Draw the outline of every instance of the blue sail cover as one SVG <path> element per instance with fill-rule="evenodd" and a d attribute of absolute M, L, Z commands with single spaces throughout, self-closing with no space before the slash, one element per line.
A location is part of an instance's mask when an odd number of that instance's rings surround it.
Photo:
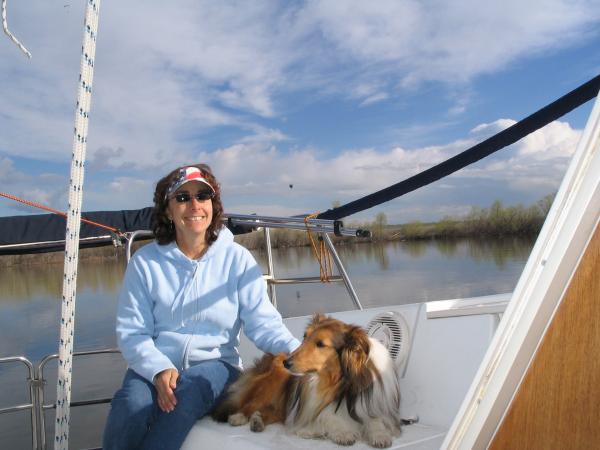
<path fill-rule="evenodd" d="M 0 255 L 12 255 L 61 251 L 65 249 L 66 218 L 56 214 L 42 214 L 35 215 L 0 217 Z M 136 210 L 104 211 L 86 212 L 82 213 L 82 218 L 116 229 L 121 233 L 130 233 L 136 231 L 152 231 L 151 219 L 153 207 L 147 207 Z M 80 248 L 94 247 L 110 245 L 117 236 L 108 229 L 82 222 L 80 232 Z M 235 225 L 229 221 L 224 221 L 226 225 L 234 235 L 247 233 L 256 229 L 252 226 L 242 225 Z M 138 239 L 151 238 L 147 236 Z"/>
<path fill-rule="evenodd" d="M 56 214 L 41 214 L 35 215 L 0 217 L 0 255 L 49 252 L 64 250 L 66 223 L 66 218 Z M 152 207 L 136 210 L 107 211 L 83 212 L 81 217 L 116 229 L 123 233 L 141 230 L 151 230 L 151 219 Z M 96 238 L 81 243 L 81 247 L 91 247 L 112 244 L 112 234 L 110 230 L 81 222 L 80 239 Z M 14 245 L 31 244 L 20 247 L 14 247 Z"/>

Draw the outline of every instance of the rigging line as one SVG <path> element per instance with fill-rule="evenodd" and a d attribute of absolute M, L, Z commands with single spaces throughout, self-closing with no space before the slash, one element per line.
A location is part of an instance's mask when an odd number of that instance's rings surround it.
<path fill-rule="evenodd" d="M 71 163 L 71 176 L 69 188 L 68 213 L 66 226 L 64 267 L 59 344 L 59 354 L 57 372 L 54 450 L 69 450 L 70 410 L 73 358 L 78 256 L 79 250 L 85 158 L 87 145 L 89 117 L 92 93 L 99 11 L 101 0 L 87 0 L 85 15 L 83 44 L 81 49 L 80 68 L 73 138 L 73 147 Z"/>
<path fill-rule="evenodd" d="M 2 0 L 2 6 L 1 4 L 2 13 L 1 11 L 2 17 L 2 21 L 4 33 L 11 39 L 28 58 L 30 58 L 33 56 L 31 54 L 23 44 L 9 31 L 8 26 L 6 15 L 6 0 Z"/>
<path fill-rule="evenodd" d="M 41 204 L 34 202 L 22 199 L 6 193 L 0 191 L 0 196 L 34 207 L 45 210 L 64 217 L 67 217 L 67 214 L 63 212 Z M 124 234 L 117 228 L 113 227 L 90 220 L 89 219 L 81 218 L 81 221 L 90 225 L 91 225 L 106 229 L 120 235 Z"/>
<path fill-rule="evenodd" d="M 506 129 L 443 162 L 400 182 L 376 192 L 333 209 L 329 209 L 318 216 L 319 219 L 340 219 L 383 203 L 425 186 L 482 159 L 499 150 L 518 141 L 524 137 L 548 124 L 597 96 L 600 89 L 600 74 L 560 98 Z"/>
<path fill-rule="evenodd" d="M 304 219 L 306 229 L 314 255 L 320 267 L 320 278 L 321 282 L 329 282 L 333 275 L 331 258 L 329 249 L 325 245 L 325 243 L 321 237 L 319 247 L 318 249 L 308 224 L 310 219 L 314 219 L 318 214 L 318 213 L 307 215 Z"/>

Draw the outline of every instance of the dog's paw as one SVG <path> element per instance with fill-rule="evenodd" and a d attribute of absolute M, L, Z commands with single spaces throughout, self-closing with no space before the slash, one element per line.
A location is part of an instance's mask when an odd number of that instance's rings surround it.
<path fill-rule="evenodd" d="M 392 444 L 392 436 L 387 433 L 383 433 L 374 433 L 369 436 L 368 442 L 372 447 L 379 448 L 389 448 Z"/>
<path fill-rule="evenodd" d="M 258 410 L 251 415 L 249 423 L 250 423 L 250 427 L 251 431 L 256 432 L 260 432 L 264 431 L 265 427 L 265 425 L 263 421 L 261 413 Z"/>
<path fill-rule="evenodd" d="M 358 434 L 351 432 L 328 432 L 328 437 L 334 442 L 339 445 L 348 446 L 355 444 L 358 439 Z"/>
<path fill-rule="evenodd" d="M 240 413 L 237 413 L 229 415 L 228 419 L 228 423 L 233 426 L 239 426 L 244 425 L 248 423 L 248 419 L 244 414 Z"/>
<path fill-rule="evenodd" d="M 367 422 L 363 431 L 364 440 L 368 442 L 372 447 L 379 448 L 386 448 L 392 446 L 393 435 L 392 431 L 388 425 L 381 419 L 374 419 Z"/>

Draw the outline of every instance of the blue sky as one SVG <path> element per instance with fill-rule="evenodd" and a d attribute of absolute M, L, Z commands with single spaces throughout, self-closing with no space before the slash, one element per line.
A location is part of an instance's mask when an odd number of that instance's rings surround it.
<path fill-rule="evenodd" d="M 396 183 L 454 155 L 524 117 L 600 73 L 600 0 L 492 1 L 256 1 L 137 1 L 105 2 L 101 6 L 84 188 L 83 211 L 133 209 L 150 206 L 155 182 L 174 167 L 184 163 L 205 162 L 212 166 L 223 187 L 227 212 L 284 215 L 325 211 L 335 201 L 344 203 Z M 66 209 L 74 114 L 85 1 L 8 1 L 8 26 L 34 55 L 30 61 L 2 34 L 0 42 L 0 191 L 62 210 Z M 557 190 L 592 106 L 592 102 L 499 153 L 430 186 L 347 219 L 367 220 L 384 211 L 390 222 L 426 221 L 468 213 L 472 206 L 488 206 L 495 200 L 528 205 Z M 0 198 L 0 216 L 41 213 L 34 209 Z"/>

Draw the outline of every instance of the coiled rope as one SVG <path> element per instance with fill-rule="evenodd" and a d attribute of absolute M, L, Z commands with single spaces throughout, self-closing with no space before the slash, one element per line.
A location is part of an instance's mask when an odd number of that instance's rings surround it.
<path fill-rule="evenodd" d="M 99 9 L 101 0 L 88 0 L 86 8 L 77 103 L 76 107 L 68 209 L 67 216 L 63 287 L 57 383 L 55 434 L 54 449 L 68 449 L 70 415 L 71 383 L 77 271 L 84 173 L 84 167 L 88 128 L 88 122 L 91 100 Z"/>
<path fill-rule="evenodd" d="M 332 275 L 332 264 L 330 252 L 326 246 L 324 240 L 320 239 L 319 245 L 316 244 L 311 232 L 308 221 L 317 217 L 319 213 L 308 215 L 304 218 L 307 234 L 309 238 L 314 255 L 318 262 L 320 267 L 320 280 L 323 282 L 329 282 Z"/>

